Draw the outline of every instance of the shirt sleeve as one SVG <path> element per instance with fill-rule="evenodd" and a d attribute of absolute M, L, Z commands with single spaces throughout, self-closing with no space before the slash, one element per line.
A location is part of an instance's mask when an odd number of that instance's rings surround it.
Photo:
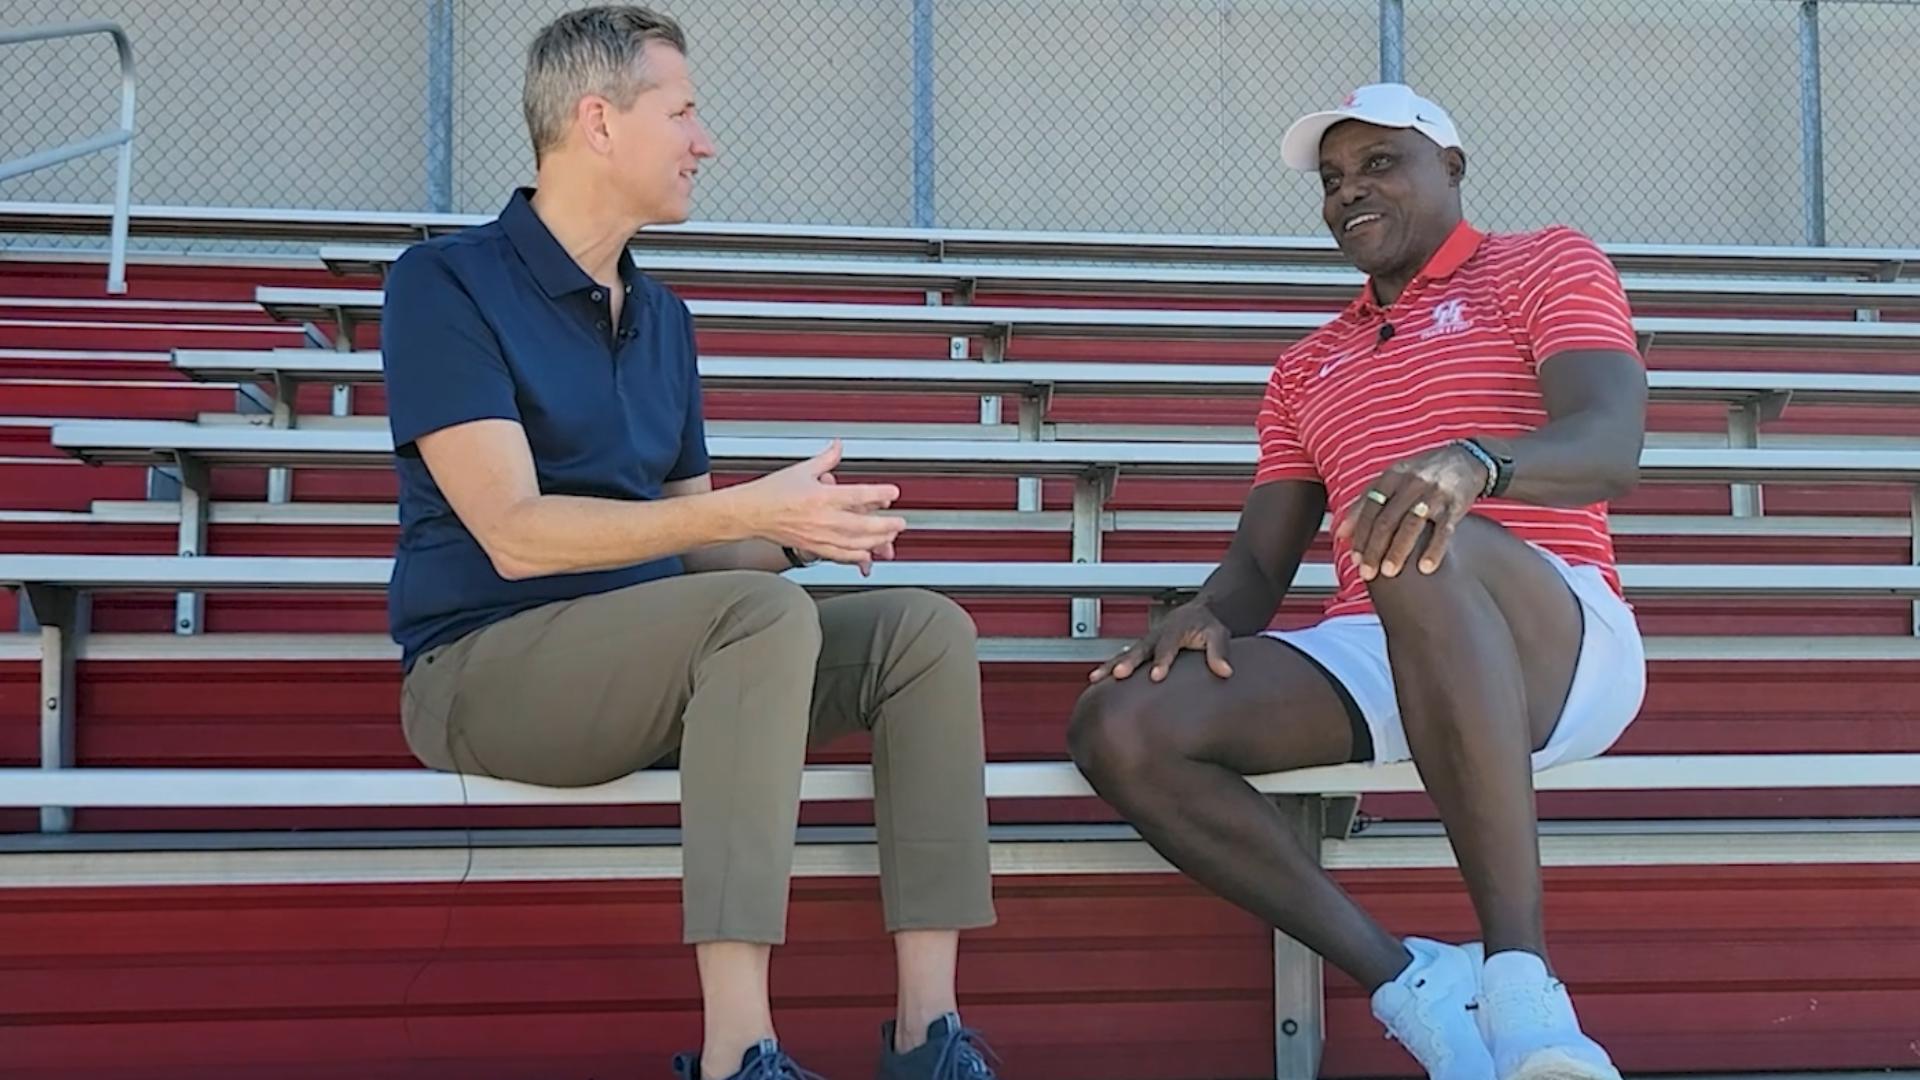
<path fill-rule="evenodd" d="M 1613 264 L 1593 241 L 1575 230 L 1563 228 L 1552 232 L 1527 270 L 1519 286 L 1519 308 L 1524 329 L 1531 343 L 1536 367 L 1558 353 L 1571 350 L 1621 351 L 1638 356 L 1639 350 L 1630 307 Z"/>
<path fill-rule="evenodd" d="M 697 343 L 691 315 L 685 304 L 676 297 L 676 303 L 683 323 L 687 344 L 685 354 L 688 368 L 685 374 L 687 390 L 687 408 L 683 423 L 680 454 L 666 479 L 672 481 L 689 479 L 710 473 L 711 466 L 704 428 L 702 391 L 698 365 Z"/>
<path fill-rule="evenodd" d="M 479 307 L 438 251 L 416 246 L 401 257 L 388 272 L 382 318 L 381 343 L 390 425 L 396 451 L 406 451 L 418 438 L 461 423 L 484 419 L 520 420 L 514 380 L 495 336 L 482 317 Z"/>
<path fill-rule="evenodd" d="M 1254 486 L 1285 480 L 1308 480 L 1325 483 L 1303 440 L 1283 375 L 1286 360 L 1284 356 L 1270 378 L 1256 424 L 1259 444 L 1259 460 Z"/>

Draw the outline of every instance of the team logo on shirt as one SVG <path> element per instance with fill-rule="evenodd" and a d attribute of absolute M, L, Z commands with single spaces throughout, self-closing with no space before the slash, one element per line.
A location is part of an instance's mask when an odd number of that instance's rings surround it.
<path fill-rule="evenodd" d="M 1452 298 L 1439 303 L 1433 308 L 1430 325 L 1422 331 L 1420 336 L 1422 340 L 1464 332 L 1471 328 L 1473 322 L 1464 315 L 1465 298 Z"/>
<path fill-rule="evenodd" d="M 1366 348 L 1344 350 L 1323 361 L 1318 369 L 1316 378 L 1326 378 L 1336 367 L 1365 354 Z"/>

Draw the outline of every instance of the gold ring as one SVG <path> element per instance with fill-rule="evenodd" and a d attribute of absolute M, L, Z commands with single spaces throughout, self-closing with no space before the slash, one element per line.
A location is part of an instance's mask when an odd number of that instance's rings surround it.
<path fill-rule="evenodd" d="M 1415 504 L 1410 511 L 1414 517 L 1425 519 L 1429 516 L 1430 508 L 1426 502 L 1422 501 Z"/>
<path fill-rule="evenodd" d="M 1384 506 L 1389 501 L 1389 497 L 1376 489 L 1369 489 L 1366 493 L 1366 497 L 1377 504 Z"/>

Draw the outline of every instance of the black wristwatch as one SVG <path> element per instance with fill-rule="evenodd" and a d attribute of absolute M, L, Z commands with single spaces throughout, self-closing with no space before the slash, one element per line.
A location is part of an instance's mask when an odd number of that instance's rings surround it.
<path fill-rule="evenodd" d="M 783 545 L 782 550 L 791 568 L 802 569 L 812 565 L 817 559 L 804 558 L 794 547 Z"/>
<path fill-rule="evenodd" d="M 1513 476 L 1513 460 L 1510 455 L 1498 453 L 1476 438 L 1461 439 L 1461 444 L 1487 467 L 1489 474 L 1488 482 L 1482 493 L 1482 497 L 1501 497 L 1510 486 Z"/>

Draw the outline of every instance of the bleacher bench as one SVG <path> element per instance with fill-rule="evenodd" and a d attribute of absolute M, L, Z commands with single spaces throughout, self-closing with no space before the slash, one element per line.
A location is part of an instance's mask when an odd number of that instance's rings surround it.
<path fill-rule="evenodd" d="M 383 589 L 387 560 L 0 556 L 0 580 L 25 586 L 41 625 L 43 769 L 0 769 L 0 807 L 41 807 L 45 823 L 60 828 L 72 807 L 240 807 L 666 804 L 678 800 L 678 774 L 655 770 L 594 788 L 561 790 L 413 770 L 100 770 L 72 768 L 73 663 L 85 632 L 83 593 L 109 589 Z M 659 250 L 824 251 L 928 257 L 1080 257 L 1330 265 L 1340 261 L 1330 241 L 695 225 L 643 233 L 635 245 Z M 1643 865 L 1663 863 L 1912 862 L 1920 858 L 1920 832 L 1910 822 L 1549 822 L 1541 848 L 1548 865 Z M 1129 315 L 977 308 L 960 317 L 936 308 L 709 303 L 697 308 L 703 327 L 961 334 L 984 338 L 987 359 L 1003 357 L 1009 335 L 1287 339 L 1317 326 L 1292 316 L 1233 321 L 1217 313 Z M 1920 754 L 1614 757 L 1562 767 L 1539 776 L 1540 790 L 1666 790 L 1906 787 L 1920 783 Z M 1256 786 L 1279 800 L 1307 848 L 1329 866 L 1447 865 L 1445 838 L 1418 826 L 1352 840 L 1347 834 L 1357 795 L 1419 788 L 1412 767 L 1344 766 L 1255 779 Z M 1210 564 L 939 564 L 884 564 L 871 580 L 840 567 L 816 567 L 793 576 L 821 592 L 909 584 L 963 593 L 1132 595 L 1168 600 L 1192 591 Z M 302 852 L 161 850 L 158 843 L 0 843 L 8 883 L 35 884 L 55 859 L 99 880 L 232 881 L 243 864 L 267 879 L 341 855 L 364 866 L 374 856 L 364 836 L 328 851 L 324 837 Z M 1626 566 L 1622 574 L 1635 596 L 1920 596 L 1920 566 Z M 992 451 L 993 443 L 917 451 L 868 444 L 885 467 L 944 472 L 1023 470 L 1085 479 L 1117 470 L 1244 475 L 1252 461 L 1246 445 L 1138 451 Z M 474 225 L 481 217 L 136 209 L 134 234 L 405 239 Z M 1903 451 L 1692 451 L 1655 447 L 1645 463 L 1653 479 L 1913 481 L 1915 463 Z M 1906 272 L 1906 252 L 1609 246 L 1622 271 L 1841 274 L 1890 283 Z M 1714 320 L 1641 320 L 1642 343 L 1769 348 L 1851 347 L 1909 349 L 1920 336 L 1907 324 Z M 1162 868 L 1122 829 L 995 829 L 995 871 L 1057 873 Z M 1275 939 L 1276 1066 L 1280 1075 L 1313 1075 L 1323 1026 L 1319 960 L 1280 936 Z M 1676 282 L 1645 294 L 1708 304 L 1769 295 L 1768 306 L 1903 306 L 1913 290 L 1824 283 L 1767 283 L 1742 290 Z M 150 447 L 94 447 L 96 458 L 204 464 L 293 450 L 322 465 L 344 460 L 318 443 L 178 446 L 171 427 Z M 1064 762 L 1007 762 L 988 767 L 988 794 L 993 799 L 1085 797 L 1086 783 Z M 557 872 L 553 851 L 490 844 L 444 865 L 445 881 Z M 1046 292 L 1152 280 L 1154 271 L 1026 273 L 996 280 L 948 265 L 937 280 Z M 0 206 L 0 227 L 90 231 L 97 220 L 89 208 Z M 868 799 L 871 776 L 861 767 L 809 768 L 802 786 L 806 800 Z M 759 440 L 734 454 L 741 467 L 763 467 L 811 453 L 817 444 Z M 279 310 L 294 318 L 309 301 L 344 331 L 378 313 L 344 300 L 306 296 Z M 855 845 L 820 845 L 834 856 L 799 860 L 801 872 L 872 872 Z M 1778 386 L 1742 399 L 1714 396 L 1746 389 L 1706 386 L 1691 391 L 1739 405 L 1785 402 Z M 1205 270 L 1168 279 L 1174 290 L 1241 287 Z M 881 266 L 859 280 L 928 285 L 926 276 Z M 672 842 L 641 855 L 663 877 L 678 872 Z M 707 263 L 676 272 L 742 283 L 741 270 Z M 1303 567 L 1299 592 L 1330 589 L 1330 567 Z M 1313 290 L 1352 285 L 1269 276 L 1269 288 Z M 202 491 L 179 508 L 181 521 L 206 518 Z M 371 462 L 385 457 L 362 442 L 348 448 Z M 278 432 L 280 436 L 365 435 L 350 431 Z M 1840 391 L 1864 403 L 1886 388 Z M 591 854 L 560 868 L 576 874 Z"/>
<path fill-rule="evenodd" d="M 1071 558 L 1080 563 L 1099 563 L 1103 549 L 1102 515 L 1119 476 L 1249 477 L 1258 458 L 1251 443 L 1150 443 L 852 439 L 844 441 L 844 470 L 852 474 L 985 475 L 1074 478 Z M 391 461 L 391 433 L 383 426 L 293 428 L 163 421 L 76 421 L 54 425 L 52 444 L 86 461 L 171 465 L 180 477 L 179 552 L 188 556 L 205 551 L 210 467 L 233 465 L 281 467 L 380 467 Z M 1733 483 L 1796 482 L 1892 483 L 1914 485 L 1914 501 L 1920 500 L 1920 451 L 1650 447 L 1642 453 L 1641 472 L 1648 481 Z M 819 452 L 819 439 L 712 436 L 707 443 L 716 469 L 759 472 L 779 468 Z M 1099 636 L 1098 599 L 1076 598 L 1071 622 L 1075 637 Z M 199 623 L 196 597 L 182 593 L 177 617 L 184 630 Z M 1920 630 L 1920 604 L 1915 607 L 1916 628 Z M 1920 513 L 1909 518 L 1920 529 Z"/>
<path fill-rule="evenodd" d="M 703 387 L 724 390 L 751 389 L 857 392 L 942 392 L 1039 396 L 1064 392 L 1096 396 L 1213 397 L 1259 397 L 1271 377 L 1271 365 L 1009 361 L 991 365 L 970 361 L 704 356 L 698 361 Z M 1920 405 L 1920 375 L 1657 370 L 1648 372 L 1649 393 L 1654 400 L 1712 402 L 1739 405 L 1765 401 L 1860 405 Z M 382 355 L 376 350 L 338 351 L 321 349 L 209 350 L 175 349 L 169 360 L 176 371 L 202 381 L 251 380 L 363 384 L 383 381 Z"/>
<path fill-rule="evenodd" d="M 55 614 L 43 629 L 43 769 L 0 769 L 0 807 L 39 807 L 50 831 L 69 826 L 74 808 L 615 805 L 672 804 L 680 798 L 678 773 L 651 770 L 590 788 L 560 789 L 418 770 L 84 769 L 72 765 L 71 670 L 59 618 L 75 619 L 74 592 L 107 588 L 379 588 L 386 581 L 386 560 L 180 559 L 104 556 L 0 557 L 0 579 L 33 589 L 36 609 Z M 1914 861 L 1920 854 L 1915 830 L 1901 822 L 1806 823 L 1668 822 L 1549 825 L 1543 830 L 1542 855 L 1547 865 L 1644 865 L 1663 862 L 1734 863 Z M 1920 783 L 1920 754 L 1614 756 L 1549 770 L 1536 780 L 1540 790 L 1606 791 L 1895 787 Z M 1329 867 L 1447 865 L 1444 839 L 1428 827 L 1352 842 L 1350 832 L 1361 794 L 1420 790 L 1414 767 L 1351 765 L 1254 778 L 1256 788 L 1274 797 L 1306 851 Z M 812 586 L 845 588 L 921 585 L 952 590 L 1048 591 L 1087 585 L 1150 594 L 1196 586 L 1210 567 L 890 564 L 866 580 L 844 567 L 817 567 L 794 575 Z M 1124 829 L 1066 826 L 995 830 L 994 867 L 997 873 L 1153 871 L 1162 868 Z M 1275 933 L 1276 1075 L 1316 1075 L 1324 1037 L 1323 963 L 1303 946 Z M 115 850 L 91 843 L 64 860 L 101 883 L 159 874 L 176 883 L 209 873 L 229 882 L 238 877 L 234 852 Z M 1639 567 L 1622 570 L 1633 591 L 1775 591 L 1778 568 Z M 1072 765 L 1062 762 L 995 762 L 985 777 L 989 799 L 1086 797 L 1091 792 Z M 555 873 L 551 852 L 526 851 L 516 872 L 513 848 L 487 843 L 484 856 L 468 833 L 458 880 L 501 880 L 536 862 Z M 813 766 L 803 776 L 802 799 L 844 801 L 871 798 L 871 771 L 857 766 Z M 1920 568 L 1812 568 L 1830 589 L 1892 588 L 1920 595 Z M 25 885 L 53 873 L 62 849 L 36 844 L 0 846 L 9 879 Z M 840 843 L 822 860 L 814 851 L 796 860 L 801 873 L 872 873 L 866 846 Z M 249 881 L 269 862 L 281 877 L 327 861 L 325 849 L 286 852 L 256 841 Z M 679 851 L 671 838 L 649 852 L 657 876 L 677 874 Z M 1304 584 L 1324 590 L 1332 581 L 1328 567 L 1303 568 Z M 589 871 L 598 878 L 610 873 L 604 858 Z M 354 854 L 367 858 L 364 834 Z M 618 858 L 638 857 L 629 844 Z"/>
<path fill-rule="evenodd" d="M 806 357 L 707 357 L 699 359 L 702 382 L 709 390 L 752 389 L 843 392 L 944 392 L 1019 396 L 1016 432 L 1020 440 L 1037 441 L 1049 434 L 1046 420 L 1060 394 L 1256 399 L 1265 389 L 1272 369 L 1266 365 L 1006 361 L 1002 362 L 837 359 Z M 1780 419 L 1790 402 L 1860 406 L 1920 406 L 1920 375 L 1660 370 L 1647 373 L 1651 399 L 1666 402 L 1711 402 L 1725 405 L 1729 447 L 1757 448 L 1763 422 Z M 294 427 L 302 421 L 295 413 L 296 389 L 301 383 L 376 383 L 383 378 L 380 352 L 314 349 L 277 350 L 175 350 L 170 359 L 175 369 L 197 380 L 240 380 L 245 401 L 264 412 L 273 427 Z M 1753 485 L 1736 485 L 1732 494 L 1736 516 L 1759 516 L 1762 493 Z M 1060 438 L 1123 436 L 1109 425 L 1056 425 L 1050 432 Z M 1220 438 L 1220 429 L 1175 430 L 1160 425 L 1124 436 Z M 247 389 L 255 380 L 272 384 L 274 392 L 264 401 Z M 1037 492 L 1025 495 L 1022 505 L 1029 513 L 1037 510 Z"/>
<path fill-rule="evenodd" d="M 1367 278 L 1356 271 L 1281 270 L 1234 267 L 1154 267 L 1134 265 L 1051 265 L 1030 263 L 881 261 L 838 258 L 740 258 L 642 252 L 634 256 L 638 269 L 671 286 L 759 287 L 784 290 L 919 291 L 952 295 L 969 304 L 980 294 L 1190 297 L 1225 297 L 1343 305 L 1358 295 Z M 1683 305 L 1724 312 L 1826 311 L 1831 312 L 1908 312 L 1920 310 L 1920 284 L 1896 281 L 1832 281 L 1628 276 L 1621 281 L 1632 305 Z M 384 274 L 406 249 L 399 246 L 329 245 L 320 248 L 319 257 L 335 274 Z"/>
<path fill-rule="evenodd" d="M 392 560 L 375 558 L 302 558 L 63 555 L 0 555 L 0 583 L 24 588 L 40 630 L 43 762 L 62 764 L 72 761 L 74 638 L 87 632 L 81 595 L 102 591 L 177 591 L 196 595 L 208 591 L 380 591 L 389 581 Z M 1164 606 L 1194 593 L 1214 568 L 1208 563 L 907 562 L 878 564 L 869 577 L 848 566 L 820 565 L 791 573 L 791 579 L 815 592 L 830 593 L 889 587 L 919 587 L 962 596 L 1148 597 Z M 1920 566 L 1629 565 L 1621 567 L 1623 586 L 1633 597 L 1920 597 Z M 1302 564 L 1291 591 L 1296 596 L 1326 595 L 1335 586 L 1332 566 L 1322 563 Z"/>
<path fill-rule="evenodd" d="M 844 469 L 851 472 L 902 472 L 955 475 L 1081 475 L 1108 468 L 1130 475 L 1247 476 L 1257 463 L 1257 447 L 1247 442 L 1202 443 L 1073 441 L 1032 442 L 913 439 L 844 439 Z M 381 466 L 391 461 L 391 432 L 376 424 L 289 429 L 247 424 L 199 424 L 181 421 L 83 420 L 57 422 L 52 429 L 52 444 L 88 462 L 170 462 L 182 456 L 222 465 Z M 1909 483 L 1920 479 L 1920 450 L 1771 448 L 1648 447 L 1641 457 L 1642 476 L 1653 481 L 1700 481 Z M 821 439 L 722 435 L 709 439 L 711 459 L 722 469 L 755 470 L 779 468 L 818 453 Z"/>
<path fill-rule="evenodd" d="M 954 475 L 1077 475 L 1106 467 L 1132 475 L 1249 476 L 1257 460 L 1257 447 L 1247 442 L 1214 443 L 928 439 L 845 439 L 845 470 L 859 472 L 913 472 Z M 58 420 L 52 427 L 52 444 L 88 462 L 168 462 L 183 454 L 214 464 L 358 467 L 386 465 L 392 456 L 391 433 L 377 422 L 285 429 L 262 424 L 132 420 Z M 1895 483 L 1920 480 L 1920 450 L 1892 449 L 1745 448 L 1670 446 L 1644 449 L 1640 466 L 1646 479 L 1658 481 L 1817 481 Z M 825 442 L 820 438 L 758 436 L 710 437 L 710 457 L 722 468 L 748 470 L 778 468 L 817 454 Z"/>
<path fill-rule="evenodd" d="M 687 302 L 698 330 L 802 333 L 927 334 L 980 339 L 984 359 L 1002 360 L 1013 338 L 1246 341 L 1280 344 L 1301 339 L 1334 317 L 1327 313 L 1228 310 L 1049 308 L 695 300 Z M 1920 323 L 1871 321 L 1636 317 L 1633 322 L 1643 352 L 1657 344 L 1681 348 L 1795 349 L 1911 349 L 1920 344 Z M 378 289 L 259 287 L 255 300 L 274 318 L 331 326 L 337 343 L 351 342 L 357 327 L 379 322 L 385 294 Z"/>
<path fill-rule="evenodd" d="M 926 259 L 1046 259 L 1340 267 L 1348 264 L 1329 236 L 1295 237 L 1157 234 L 705 222 L 645 228 L 632 241 L 636 251 L 837 255 Z M 131 236 L 191 239 L 403 243 L 459 231 L 491 220 L 492 215 L 388 211 L 138 205 L 131 207 Z M 1920 249 L 1604 243 L 1601 248 L 1624 273 L 1833 277 L 1892 282 L 1920 269 Z M 0 230 L 39 234 L 106 235 L 113 215 L 105 204 L 0 201 Z"/>

